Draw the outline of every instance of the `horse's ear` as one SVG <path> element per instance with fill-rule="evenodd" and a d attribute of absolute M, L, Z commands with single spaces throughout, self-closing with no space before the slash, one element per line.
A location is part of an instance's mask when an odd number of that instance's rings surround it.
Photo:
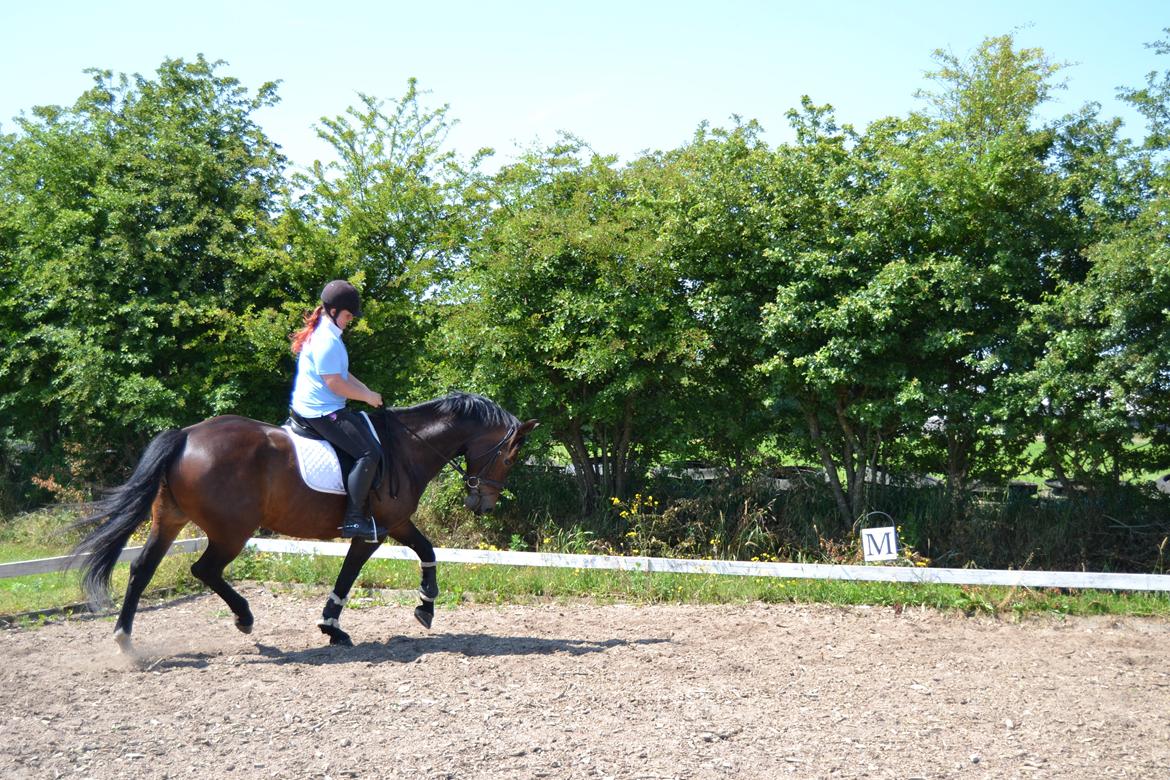
<path fill-rule="evenodd" d="M 525 436 L 537 427 L 539 426 L 539 422 L 534 419 L 524 422 L 517 430 L 517 436 Z"/>

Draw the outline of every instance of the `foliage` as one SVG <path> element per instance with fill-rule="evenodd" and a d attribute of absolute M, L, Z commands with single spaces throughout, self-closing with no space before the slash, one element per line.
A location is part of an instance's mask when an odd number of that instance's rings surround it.
<path fill-rule="evenodd" d="M 352 279 L 363 293 L 364 320 L 348 335 L 356 374 L 389 397 L 417 400 L 434 389 L 412 379 L 419 371 L 426 334 L 434 327 L 433 294 L 443 285 L 465 244 L 470 226 L 461 193 L 479 160 L 478 156 L 466 170 L 443 144 L 454 122 L 448 116 L 448 107 L 426 108 L 413 78 L 402 97 L 387 103 L 369 95 L 359 94 L 360 105 L 335 118 L 323 118 L 316 131 L 331 147 L 337 159 L 327 163 L 319 162 L 292 177 L 294 196 L 285 203 L 278 234 L 289 255 L 284 272 L 297 301 L 314 302 L 325 281 L 336 278 Z"/>
<path fill-rule="evenodd" d="M 1170 466 L 1170 161 L 1170 70 L 1122 93 L 1150 123 L 1144 144 L 1129 143 L 1095 104 L 1053 122 L 1038 118 L 1062 71 L 1045 53 L 1002 36 L 988 39 L 966 57 L 938 52 L 921 110 L 856 129 L 838 124 L 832 108 L 807 99 L 789 114 L 794 140 L 769 147 L 757 122 L 734 119 L 729 129 L 701 125 L 687 144 L 621 164 L 570 136 L 489 174 L 445 149 L 450 109 L 429 107 L 413 79 L 396 101 L 359 94 L 357 105 L 316 128 L 335 156 L 293 174 L 254 118 L 278 99 L 271 83 L 251 93 L 214 62 L 166 60 L 150 78 L 93 71 L 94 86 L 69 107 L 36 107 L 0 140 L 0 424 L 0 512 L 87 497 L 94 485 L 116 481 L 153 433 L 226 412 L 276 421 L 284 413 L 292 365 L 287 336 L 329 278 L 350 278 L 363 291 L 367 316 L 347 333 L 356 373 L 390 399 L 419 400 L 453 386 L 484 392 L 517 414 L 542 420 L 496 516 L 478 520 L 460 508 L 458 482 L 439 482 L 427 492 L 419 517 L 438 537 L 500 546 L 669 551 L 736 557 L 847 556 L 857 518 L 876 508 L 898 518 L 908 543 L 934 559 L 985 565 L 1157 566 L 1168 514 L 1163 499 L 1126 481 Z M 993 487 L 1022 472 L 1054 477 L 1059 494 L 1024 499 Z M 776 480 L 813 461 L 817 475 L 786 491 L 766 488 Z M 715 485 L 680 477 L 679 463 L 718 469 Z"/>
<path fill-rule="evenodd" d="M 1045 443 L 1042 463 L 1064 484 L 1119 486 L 1126 474 L 1162 467 L 1169 456 L 1167 431 L 1170 391 L 1170 355 L 1164 334 L 1170 331 L 1170 252 L 1165 218 L 1170 207 L 1170 165 L 1161 154 L 1170 94 L 1170 70 L 1159 80 L 1150 73 L 1146 89 L 1121 91 L 1149 120 L 1149 135 L 1142 150 L 1117 139 L 1118 122 L 1098 122 L 1091 114 L 1078 117 L 1061 140 L 1066 150 L 1061 159 L 1066 209 L 1079 230 L 1078 272 L 1065 275 L 1020 327 L 1036 343 L 1037 359 L 1010 378 L 1018 393 L 1004 415 L 1013 417 L 1025 437 L 1039 433 Z M 1161 54 L 1170 53 L 1166 41 L 1153 45 Z M 1144 446 L 1132 446 L 1136 435 Z"/>
<path fill-rule="evenodd" d="M 674 423 L 679 431 L 670 449 L 677 459 L 702 459 L 731 467 L 742 467 L 753 462 L 763 440 L 770 435 L 788 432 L 765 405 L 767 391 L 753 367 L 767 357 L 761 334 L 761 310 L 774 297 L 781 269 L 766 252 L 773 241 L 769 210 L 773 153 L 761 140 L 762 129 L 754 122 L 738 122 L 730 129 L 700 127 L 691 142 L 665 159 L 673 173 L 670 186 L 658 204 L 658 243 L 683 292 L 682 300 L 703 339 L 686 385 L 675 389 L 687 397 L 687 415 Z"/>
<path fill-rule="evenodd" d="M 263 398 L 274 374 L 255 368 L 251 338 L 256 329 L 240 324 L 266 318 L 260 311 L 275 292 L 264 285 L 263 254 L 274 196 L 281 183 L 282 158 L 251 117 L 276 101 L 275 86 L 266 83 L 255 96 L 201 57 L 196 62 L 164 61 L 153 79 L 91 71 L 95 84 L 71 108 L 41 107 L 17 120 L 21 133 L 4 139 L 0 164 L 0 277 L 4 281 L 0 320 L 7 348 L 0 358 L 0 410 L 17 440 L 30 442 L 36 451 L 53 451 L 70 442 L 83 443 L 100 470 L 107 449 L 119 459 L 130 454 L 154 431 L 229 411 L 256 414 L 273 408 Z"/>
<path fill-rule="evenodd" d="M 445 322 L 439 337 L 454 376 L 469 376 L 474 386 L 542 421 L 543 428 L 569 452 L 580 485 L 583 511 L 592 511 L 603 493 L 624 495 L 635 464 L 652 463 L 676 434 L 674 424 L 684 416 L 686 397 L 677 392 L 685 383 L 705 342 L 688 313 L 681 284 L 657 245 L 655 205 L 670 171 L 653 158 L 621 170 L 609 159 L 590 153 L 578 142 L 569 141 L 542 152 L 534 152 L 484 183 L 495 202 L 482 234 L 470 248 L 468 260 L 445 299 Z"/>
<path fill-rule="evenodd" d="M 899 417 L 895 405 L 901 383 L 912 372 L 906 362 L 915 352 L 911 336 L 915 323 L 912 316 L 925 297 L 924 284 L 908 272 L 905 254 L 894 245 L 899 222 L 882 201 L 883 176 L 868 150 L 869 140 L 834 122 L 831 106 L 816 106 L 806 99 L 802 111 L 789 113 L 798 141 L 776 153 L 772 221 L 788 228 L 777 232 L 767 257 L 781 274 L 774 297 L 762 310 L 764 345 L 769 356 L 759 367 L 770 383 L 770 402 L 781 410 L 787 407 L 807 428 L 807 439 L 829 476 L 838 510 L 838 527 L 848 527 L 865 508 L 865 469 L 875 467 L 883 440 L 895 434 Z M 845 475 L 844 486 L 838 479 L 839 468 Z"/>

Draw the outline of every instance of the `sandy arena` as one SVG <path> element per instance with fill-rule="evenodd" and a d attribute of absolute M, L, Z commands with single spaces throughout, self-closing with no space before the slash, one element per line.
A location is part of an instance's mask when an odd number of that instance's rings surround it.
<path fill-rule="evenodd" d="M 117 654 L 110 619 L 78 619 L 37 629 L 0 631 L 0 746 L 1 778 L 567 778 L 1170 778 L 1170 620 L 1036 618 L 1019 624 L 911 609 L 804 606 L 599 606 L 584 604 L 440 609 L 430 633 L 416 624 L 409 605 L 346 610 L 341 622 L 358 646 L 330 649 L 314 625 L 325 596 L 286 595 L 253 585 L 243 588 L 258 621 L 252 636 L 238 634 L 218 597 L 203 594 L 142 610 L 135 626 L 139 663 Z"/>

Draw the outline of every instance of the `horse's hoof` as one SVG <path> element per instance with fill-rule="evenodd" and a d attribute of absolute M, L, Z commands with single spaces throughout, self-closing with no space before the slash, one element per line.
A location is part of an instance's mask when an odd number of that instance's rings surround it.
<path fill-rule="evenodd" d="M 240 632 L 246 634 L 251 634 L 254 626 L 254 622 L 244 623 L 237 619 L 235 622 L 235 625 Z"/>
<path fill-rule="evenodd" d="M 114 639 L 122 653 L 132 655 L 134 652 L 132 640 L 130 634 L 119 627 L 114 633 Z"/>
<path fill-rule="evenodd" d="M 420 606 L 415 609 L 414 614 L 419 623 L 425 628 L 430 629 L 433 621 L 433 612 L 428 611 Z"/>
<path fill-rule="evenodd" d="M 348 647 L 352 647 L 353 643 L 349 635 L 338 627 L 321 620 L 318 625 L 321 632 L 330 637 L 330 645 L 334 645 Z"/>

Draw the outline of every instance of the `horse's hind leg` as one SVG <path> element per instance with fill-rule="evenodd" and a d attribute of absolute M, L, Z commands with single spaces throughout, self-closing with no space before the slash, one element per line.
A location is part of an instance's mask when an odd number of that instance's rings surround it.
<path fill-rule="evenodd" d="M 331 645 L 352 646 L 352 641 L 348 634 L 340 628 L 339 618 L 350 590 L 363 566 L 378 548 L 381 543 L 373 543 L 356 537 L 351 543 L 332 592 L 322 612 L 322 617 L 318 622 L 318 626 L 323 633 L 329 636 Z"/>
<path fill-rule="evenodd" d="M 126 592 L 115 627 L 114 638 L 124 653 L 132 649 L 131 636 L 134 619 L 141 596 L 185 522 L 171 502 L 165 487 L 156 497 L 152 507 L 153 520 L 148 538 L 139 556 L 131 565 Z"/>
<path fill-rule="evenodd" d="M 251 633 L 255 621 L 247 602 L 223 577 L 223 572 L 227 565 L 238 556 L 247 540 L 231 541 L 213 540 L 209 538 L 208 547 L 198 561 L 191 566 L 191 573 L 219 595 L 235 615 L 235 625 L 243 634 Z"/>

